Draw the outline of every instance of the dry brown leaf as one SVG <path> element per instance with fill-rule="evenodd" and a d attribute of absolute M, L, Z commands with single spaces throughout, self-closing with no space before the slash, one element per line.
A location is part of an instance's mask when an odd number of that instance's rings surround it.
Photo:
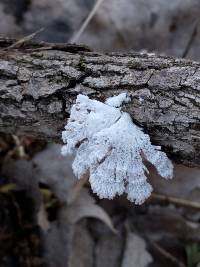
<path fill-rule="evenodd" d="M 72 203 L 74 200 L 75 202 L 75 200 L 79 194 L 81 190 L 87 182 L 89 177 L 87 173 L 86 174 L 85 176 L 78 180 L 77 181 L 68 193 L 67 200 L 68 200 L 68 204 Z"/>
<path fill-rule="evenodd" d="M 91 227 L 96 229 L 92 231 L 97 235 L 94 235 L 98 238 L 96 239 L 94 255 L 95 257 L 95 266 L 98 267 L 106 266 L 113 267 L 121 267 L 121 260 L 124 248 L 124 241 L 125 239 L 123 233 L 120 234 L 120 229 L 118 235 L 115 235 L 111 232 L 100 225 L 99 226 L 98 222 L 94 225 Z"/>
<path fill-rule="evenodd" d="M 116 233 L 116 231 L 109 216 L 101 207 L 96 204 L 95 203 L 94 199 L 90 196 L 87 190 L 83 188 L 80 192 L 75 201 L 70 204 L 66 209 L 66 220 L 73 224 L 77 223 L 79 221 L 84 218 L 90 217 L 98 219 L 105 223 L 109 228 L 112 232 Z"/>
<path fill-rule="evenodd" d="M 71 194 L 72 189 L 74 186 L 77 180 L 73 174 L 71 166 L 72 160 L 69 156 L 67 159 L 62 156 L 60 152 L 61 146 L 53 144 L 55 145 L 50 145 L 44 150 L 37 154 L 33 159 L 33 163 L 35 167 L 36 177 L 37 181 L 47 185 L 58 199 L 60 202 L 68 203 L 68 194 L 72 195 Z"/>
<path fill-rule="evenodd" d="M 182 165 L 174 164 L 174 178 L 170 182 L 163 179 L 158 179 L 160 178 L 159 176 L 156 172 L 154 168 L 150 167 L 150 179 L 156 193 L 167 195 L 173 197 L 199 202 L 200 200 L 200 169 L 198 168 L 190 168 Z"/>
<path fill-rule="evenodd" d="M 135 234 L 130 232 L 128 232 L 126 242 L 126 244 L 124 256 L 122 263 L 122 267 L 134 267 L 132 266 L 139 267 L 146 267 L 152 262 L 152 258 L 148 251 L 146 249 L 146 244 L 144 240 L 142 238 Z"/>
<path fill-rule="evenodd" d="M 75 226 L 74 229 L 74 233 L 72 241 L 70 244 L 69 254 L 68 261 L 68 266 L 71 267 L 90 267 L 94 266 L 94 259 L 93 255 L 94 245 L 94 241 L 91 235 L 89 230 L 87 229 L 87 225 L 85 221 L 83 221 Z"/>
<path fill-rule="evenodd" d="M 43 230 L 46 232 L 49 229 L 50 225 L 50 224 L 47 217 L 47 213 L 44 207 L 44 204 L 42 203 L 38 212 L 37 217 L 38 224 L 41 228 Z"/>
<path fill-rule="evenodd" d="M 157 205 L 153 205 L 148 207 L 148 212 L 145 216 L 141 214 L 137 214 L 137 216 L 131 218 L 131 223 L 137 226 L 137 230 L 141 232 L 156 242 L 164 239 L 165 238 L 169 238 L 172 240 L 178 240 L 182 243 L 187 241 L 185 240 L 193 240 L 200 241 L 200 228 L 198 223 L 192 222 L 186 219 L 182 214 L 182 210 L 177 208 L 172 205 L 166 207 Z"/>

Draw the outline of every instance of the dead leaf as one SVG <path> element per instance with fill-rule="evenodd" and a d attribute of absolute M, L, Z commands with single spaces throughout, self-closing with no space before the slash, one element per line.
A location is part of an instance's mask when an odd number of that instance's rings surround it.
<path fill-rule="evenodd" d="M 74 185 L 69 192 L 67 197 L 68 203 L 69 204 L 73 202 L 76 198 L 77 197 L 81 190 L 88 180 L 89 177 L 87 173 L 86 172 L 86 176 L 85 174 L 81 179 L 77 180 L 77 181 Z"/>
<path fill-rule="evenodd" d="M 54 194 L 61 202 L 68 203 L 68 195 L 72 190 L 77 180 L 74 175 L 71 167 L 72 161 L 71 157 L 64 158 L 60 152 L 62 146 L 54 144 L 53 145 L 49 145 L 46 149 L 37 154 L 33 159 L 33 163 L 35 167 L 36 177 L 37 181 L 42 183 L 48 185 L 48 186 Z"/>
<path fill-rule="evenodd" d="M 122 267 L 146 267 L 152 262 L 152 258 L 148 251 L 146 249 L 146 244 L 144 240 L 142 238 L 135 234 L 130 232 L 128 232 L 126 242 L 126 244 L 124 256 L 122 263 Z"/>
<path fill-rule="evenodd" d="M 93 255 L 94 245 L 94 241 L 88 229 L 85 221 L 83 221 L 75 226 L 74 229 L 74 233 L 72 241 L 70 245 L 69 253 L 68 266 L 73 267 L 90 267 L 94 266 L 94 259 Z"/>
<path fill-rule="evenodd" d="M 8 178 L 8 180 L 12 183 L 16 185 L 16 190 L 26 190 L 28 193 L 29 197 L 33 199 L 35 204 L 35 208 L 36 212 L 38 210 L 40 206 L 42 201 L 42 197 L 38 186 L 38 182 L 36 178 L 34 170 L 31 162 L 27 160 L 23 159 L 18 160 L 10 159 L 5 161 L 4 162 L 2 168 L 2 176 Z"/>
<path fill-rule="evenodd" d="M 50 224 L 47 217 L 47 213 L 45 209 L 44 204 L 42 203 L 38 212 L 37 217 L 38 224 L 41 228 L 42 229 L 46 232 L 49 229 L 50 225 Z"/>
<path fill-rule="evenodd" d="M 106 228 L 105 230 L 106 226 L 99 225 L 98 221 L 96 223 L 92 225 L 93 232 L 93 236 L 94 234 L 96 238 L 95 251 L 94 250 L 95 261 L 95 266 L 98 267 L 106 266 L 113 267 L 121 267 L 121 260 L 124 248 L 124 238 L 125 240 L 123 233 L 121 233 L 119 228 L 119 234 L 115 235 L 107 229 Z"/>
<path fill-rule="evenodd" d="M 178 240 L 182 243 L 187 241 L 186 240 L 193 240 L 200 241 L 200 228 L 199 224 L 194 222 L 192 223 L 185 219 L 182 214 L 182 210 L 177 208 L 172 205 L 166 207 L 157 205 L 153 205 L 148 207 L 148 212 L 145 216 L 141 214 L 137 214 L 137 216 L 131 218 L 131 224 L 134 224 L 137 228 L 137 230 L 141 232 L 156 242 L 163 239 L 168 238 L 172 240 Z"/>
<path fill-rule="evenodd" d="M 163 179 L 160 179 L 159 175 L 157 174 L 154 168 L 150 167 L 150 179 L 153 186 L 156 192 L 160 194 L 168 195 L 172 197 L 175 197 L 189 200 L 199 202 L 200 200 L 200 169 L 198 168 L 190 168 L 182 165 L 174 164 L 174 177 L 170 182 Z M 195 194 L 193 193 L 198 190 L 198 193 Z"/>
<path fill-rule="evenodd" d="M 117 233 L 108 214 L 99 206 L 95 204 L 95 200 L 90 196 L 87 190 L 88 189 L 83 188 L 80 192 L 75 201 L 70 204 L 66 209 L 66 220 L 67 220 L 72 224 L 74 224 L 84 218 L 90 217 L 98 219 L 105 223 L 110 229 L 113 233 Z"/>

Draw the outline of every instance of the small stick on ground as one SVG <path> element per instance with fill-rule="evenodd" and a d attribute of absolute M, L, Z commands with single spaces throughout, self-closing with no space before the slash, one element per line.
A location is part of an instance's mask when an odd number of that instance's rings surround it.
<path fill-rule="evenodd" d="M 156 199 L 159 200 L 164 201 L 178 205 L 192 208 L 199 209 L 200 209 L 200 203 L 192 201 L 191 201 L 184 199 L 177 198 L 165 195 L 154 193 L 152 193 L 151 197 L 152 199 Z"/>
<path fill-rule="evenodd" d="M 29 35 L 24 37 L 25 38 L 22 38 L 13 44 L 6 48 L 7 49 L 15 49 L 19 48 L 24 44 L 30 41 L 31 40 L 38 34 L 44 30 L 44 28 L 42 28 L 37 31 Z"/>
<path fill-rule="evenodd" d="M 150 244 L 161 254 L 166 258 L 170 260 L 172 262 L 178 267 L 186 267 L 186 265 L 182 262 L 180 261 L 175 257 L 159 245 L 155 242 L 151 240 L 149 240 Z"/>
<path fill-rule="evenodd" d="M 195 23 L 194 27 L 188 42 L 183 52 L 182 56 L 183 58 L 187 57 L 187 56 L 189 52 L 193 42 L 197 34 L 197 32 L 199 20 L 198 19 Z"/>
<path fill-rule="evenodd" d="M 77 42 L 81 35 L 84 31 L 85 29 L 88 25 L 95 14 L 100 6 L 104 0 L 97 0 L 94 6 L 89 14 L 82 25 L 78 32 L 71 38 L 70 42 L 73 43 Z"/>

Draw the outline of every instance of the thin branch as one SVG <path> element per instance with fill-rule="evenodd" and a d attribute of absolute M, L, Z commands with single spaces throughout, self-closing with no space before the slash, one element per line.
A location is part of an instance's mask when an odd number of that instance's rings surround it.
<path fill-rule="evenodd" d="M 178 205 L 192 208 L 199 209 L 200 209 L 200 203 L 192 201 L 191 201 L 184 199 L 177 198 L 165 195 L 154 193 L 152 193 L 151 198 L 153 199 L 162 200 L 160 201 L 165 201 Z"/>
<path fill-rule="evenodd" d="M 188 54 L 190 50 L 192 44 L 196 36 L 198 27 L 199 20 L 198 19 L 195 23 L 194 27 L 188 42 L 183 52 L 182 57 L 185 58 Z"/>
<path fill-rule="evenodd" d="M 149 241 L 154 248 L 161 254 L 166 258 L 172 262 L 178 267 L 186 267 L 186 265 L 182 262 L 180 261 L 175 257 L 159 245 L 155 242 L 151 240 L 150 241 L 148 237 L 148 239 Z"/>
<path fill-rule="evenodd" d="M 81 35 L 84 31 L 97 11 L 100 6 L 104 0 L 97 0 L 94 6 L 89 14 L 82 25 L 78 32 L 71 38 L 70 42 L 72 43 L 76 43 L 80 37 Z"/>
<path fill-rule="evenodd" d="M 8 47 L 6 48 L 8 49 L 12 49 L 21 47 L 22 45 L 32 40 L 33 38 L 44 30 L 44 28 L 42 28 L 37 31 L 29 35 L 22 38 Z"/>

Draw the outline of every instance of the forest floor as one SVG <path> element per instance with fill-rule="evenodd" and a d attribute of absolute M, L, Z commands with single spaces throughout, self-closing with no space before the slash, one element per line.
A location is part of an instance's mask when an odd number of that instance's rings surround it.
<path fill-rule="evenodd" d="M 0 266 L 9 267 L 18 266 L 22 267 L 49 266 L 55 267 L 59 266 L 86 267 L 94 266 L 125 267 L 134 266 L 143 267 L 148 266 L 153 267 L 180 266 L 196 267 L 199 262 L 200 216 L 199 209 L 191 206 L 192 201 L 182 205 L 152 197 L 145 204 L 138 206 L 131 203 L 123 196 L 113 200 L 99 200 L 91 191 L 88 182 L 77 183 L 71 169 L 72 158 L 65 158 L 60 155 L 60 145 L 49 144 L 27 137 L 20 138 L 15 136 L 1 135 L 0 140 L 0 157 L 1 161 L 0 190 Z"/>

